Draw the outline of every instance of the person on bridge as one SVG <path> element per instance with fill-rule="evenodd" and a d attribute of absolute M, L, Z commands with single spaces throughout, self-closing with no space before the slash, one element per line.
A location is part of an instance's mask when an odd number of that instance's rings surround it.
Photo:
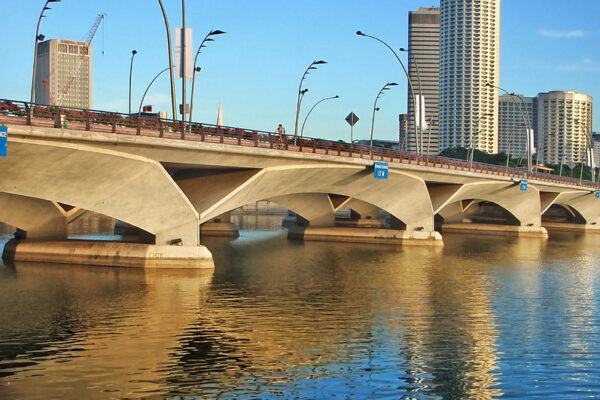
<path fill-rule="evenodd" d="M 284 141 L 285 137 L 285 128 L 281 125 L 283 124 L 279 124 L 276 130 L 276 132 L 278 136 L 278 148 L 282 148 L 283 146 Z"/>

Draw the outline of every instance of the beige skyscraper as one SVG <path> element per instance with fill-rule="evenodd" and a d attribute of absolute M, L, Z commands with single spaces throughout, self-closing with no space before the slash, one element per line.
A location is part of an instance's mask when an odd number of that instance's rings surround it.
<path fill-rule="evenodd" d="M 498 131 L 497 127 L 498 97 L 497 89 L 488 85 L 499 86 L 499 50 L 500 0 L 440 0 L 440 75 L 439 134 L 440 150 L 454 146 L 473 147 L 491 153 L 498 152 Z"/>
<path fill-rule="evenodd" d="M 538 94 L 537 118 L 538 154 L 540 161 L 553 164 L 565 163 L 571 166 L 580 162 L 587 163 L 587 135 L 591 134 L 592 118 L 592 96 L 571 91 L 552 91 Z"/>
<path fill-rule="evenodd" d="M 54 104 L 68 107 L 91 108 L 92 102 L 92 61 L 91 57 L 92 49 L 86 42 L 82 42 L 59 39 L 52 39 L 38 44 L 38 55 L 36 71 L 35 102 L 42 104 Z"/>
<path fill-rule="evenodd" d="M 513 96 L 505 94 L 499 97 L 498 124 L 498 152 L 505 152 L 512 157 L 527 157 L 527 136 L 526 129 L 535 129 L 535 117 L 534 113 L 535 105 L 535 98 L 518 95 Z M 533 136 L 530 132 L 530 143 L 532 155 L 535 152 L 533 140 Z"/>
<path fill-rule="evenodd" d="M 422 143 L 420 147 L 424 154 L 438 155 L 438 115 L 439 81 L 440 21 L 440 8 L 423 8 L 409 12 L 408 48 L 409 52 L 408 67 L 409 76 L 416 95 L 422 94 L 425 98 L 425 121 L 427 125 L 422 128 Z M 405 148 L 408 152 L 416 153 L 419 142 L 415 136 L 414 103 L 409 89 L 408 94 L 408 112 L 409 118 L 407 130 L 407 144 Z"/>

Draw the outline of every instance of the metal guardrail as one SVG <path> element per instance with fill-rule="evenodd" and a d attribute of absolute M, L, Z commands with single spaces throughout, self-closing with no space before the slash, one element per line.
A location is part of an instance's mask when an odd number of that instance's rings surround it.
<path fill-rule="evenodd" d="M 241 128 L 200 123 L 188 123 L 184 121 L 159 118 L 155 116 L 131 115 L 113 112 L 47 105 L 4 99 L 0 99 L 0 117 L 10 117 L 10 123 L 35 126 L 60 127 L 63 121 L 72 129 L 133 135 L 151 136 L 196 141 L 201 141 L 267 148 L 298 152 L 306 152 L 401 163 L 451 170 L 474 172 L 515 178 L 519 180 L 524 179 L 555 183 L 595 189 L 600 187 L 598 183 L 544 173 L 522 171 L 524 170 L 477 162 L 470 163 L 462 160 L 438 156 L 421 156 L 399 151 L 376 147 L 370 152 L 368 146 L 308 137 L 298 138 L 294 141 L 291 136 L 285 136 L 282 141 L 276 133 Z"/>

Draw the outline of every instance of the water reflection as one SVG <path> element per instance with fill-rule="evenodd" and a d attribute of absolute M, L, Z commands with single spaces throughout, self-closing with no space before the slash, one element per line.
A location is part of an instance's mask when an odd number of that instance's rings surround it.
<path fill-rule="evenodd" d="M 207 238 L 203 241 L 215 255 L 215 272 L 152 271 L 36 264 L 21 264 L 0 268 L 0 318 L 0 398 L 105 398 L 183 396 L 238 398 L 404 398 L 409 399 L 584 398 L 597 391 L 599 366 L 597 304 L 599 235 L 560 235 L 549 240 L 484 237 L 445 234 L 445 248 L 403 247 L 316 242 L 289 242 L 276 222 L 245 217 L 240 223 L 264 229 L 260 232 L 242 230 L 240 239 Z"/>

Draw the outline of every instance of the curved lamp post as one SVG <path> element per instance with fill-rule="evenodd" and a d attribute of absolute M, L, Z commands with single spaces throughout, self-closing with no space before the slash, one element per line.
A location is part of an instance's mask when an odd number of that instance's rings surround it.
<path fill-rule="evenodd" d="M 526 118 L 519 103 L 516 102 L 515 97 L 519 97 L 520 101 L 522 100 L 519 96 L 514 93 L 510 93 L 501 87 L 494 85 L 488 81 L 485 85 L 489 87 L 498 89 L 510 96 L 512 101 L 516 105 L 523 120 L 526 131 L 526 148 L 527 156 L 528 172 L 532 172 L 532 161 L 530 147 L 530 140 L 529 135 L 530 129 Z M 508 157 L 510 156 L 510 152 L 507 156 Z"/>
<path fill-rule="evenodd" d="M 303 137 L 303 133 L 304 127 L 309 116 L 315 107 L 322 102 L 331 99 L 336 99 L 340 97 L 337 94 L 336 96 L 324 98 L 315 103 L 309 111 L 306 116 L 303 122 L 301 130 L 300 138 L 302 139 Z"/>
<path fill-rule="evenodd" d="M 194 59 L 192 81 L 191 95 L 190 102 L 189 116 L 188 125 L 190 130 L 191 128 L 192 117 L 194 97 L 195 80 L 196 72 L 200 72 L 200 67 L 197 67 L 197 61 L 198 57 L 201 52 L 202 48 L 205 47 L 205 43 L 210 41 L 214 41 L 214 39 L 210 37 L 227 33 L 218 29 L 216 30 L 211 30 L 205 37 L 202 41 L 197 51 Z"/>
<path fill-rule="evenodd" d="M 52 9 L 48 5 L 48 3 L 59 2 L 62 0 L 47 0 L 44 5 L 40 13 L 37 24 L 36 29 L 34 47 L 33 69 L 32 76 L 31 92 L 30 99 L 30 103 L 34 103 L 35 85 L 36 76 L 37 60 L 37 47 L 38 41 L 42 42 L 45 38 L 45 36 L 39 33 L 39 29 L 41 21 L 44 16 L 45 18 L 44 11 Z"/>
<path fill-rule="evenodd" d="M 163 16 L 165 24 L 167 38 L 168 54 L 169 65 L 170 73 L 170 77 L 172 110 L 173 120 L 177 120 L 176 106 L 175 97 L 174 76 L 173 71 L 172 52 L 170 32 L 168 21 L 164 7 L 161 0 L 158 0 Z"/>
<path fill-rule="evenodd" d="M 470 138 L 469 137 L 470 157 L 469 156 L 470 167 L 468 168 L 472 168 L 473 161 L 474 147 L 473 138 L 474 140 L 474 135 L 471 133 Z M 475 124 L 477 128 L 477 137 L 479 134 L 479 122 L 480 122 L 482 118 L 494 116 L 493 115 L 492 113 L 488 113 L 481 115 L 477 120 Z M 470 126 L 471 130 L 472 133 L 472 125 L 471 127 Z"/>
<path fill-rule="evenodd" d="M 172 73 L 172 67 L 167 67 L 159 72 L 152 80 L 146 89 L 142 97 L 138 110 L 138 119 L 141 115 L 141 111 L 143 102 L 146 95 L 151 86 L 154 82 L 161 74 L 170 69 Z"/>
<path fill-rule="evenodd" d="M 294 136 L 294 141 L 296 140 L 298 127 L 298 123 L 300 111 L 301 102 L 304 95 L 308 89 L 302 90 L 302 84 L 305 78 L 310 72 L 310 70 L 314 70 L 317 69 L 316 65 L 326 64 L 328 62 L 321 60 L 314 60 L 308 67 L 305 71 L 301 78 L 298 90 L 297 108 L 296 113 L 295 123 Z"/>
<path fill-rule="evenodd" d="M 417 73 L 418 86 L 420 99 L 422 103 L 423 95 L 419 67 L 415 57 L 410 53 L 408 49 L 404 48 L 399 48 L 399 51 L 403 52 L 407 52 L 409 59 L 409 68 L 411 60 L 414 65 Z M 423 152 L 423 130 L 421 122 L 421 119 L 425 120 L 426 115 L 421 115 L 422 111 L 421 108 L 421 104 L 419 104 L 419 134 L 421 139 L 420 142 L 420 149 L 421 155 Z M 413 117 L 415 124 L 417 123 L 416 116 L 416 110 L 412 110 L 414 115 Z M 429 155 L 429 143 L 426 149 Z M 428 134 L 428 141 L 430 137 Z"/>
<path fill-rule="evenodd" d="M 131 94 L 132 76 L 132 68 L 134 56 L 138 53 L 137 52 L 136 50 L 132 50 L 132 54 L 130 62 L 130 66 L 129 83 L 129 115 L 131 115 Z"/>
<path fill-rule="evenodd" d="M 372 158 L 373 141 L 374 127 L 375 114 L 377 110 L 378 112 L 379 110 L 378 106 L 377 108 L 377 103 L 382 94 L 393 86 L 397 86 L 399 84 L 392 82 L 387 82 L 389 83 L 385 84 L 379 92 L 375 100 L 373 110 L 372 121 L 370 139 L 369 153 Z"/>
<path fill-rule="evenodd" d="M 404 65 L 401 60 L 397 54 L 387 43 L 380 39 L 376 37 L 362 33 L 360 30 L 355 33 L 360 36 L 368 37 L 377 41 L 381 43 L 387 47 L 394 55 L 400 64 L 406 76 L 413 101 L 413 106 L 416 111 L 416 99 L 413 86 L 406 69 Z M 417 132 L 417 125 L 415 122 L 415 137 L 417 141 L 417 153 L 419 153 L 419 148 L 421 144 L 421 139 Z"/>
<path fill-rule="evenodd" d="M 591 181 L 594 182 L 595 180 L 595 169 L 593 165 L 593 147 L 591 133 L 591 129 L 589 129 L 588 124 L 584 124 L 578 119 L 574 119 L 573 122 L 584 128 L 585 132 L 586 140 L 586 147 L 585 151 L 591 171 Z M 583 157 L 581 157 L 580 180 L 581 185 L 583 166 Z"/>

